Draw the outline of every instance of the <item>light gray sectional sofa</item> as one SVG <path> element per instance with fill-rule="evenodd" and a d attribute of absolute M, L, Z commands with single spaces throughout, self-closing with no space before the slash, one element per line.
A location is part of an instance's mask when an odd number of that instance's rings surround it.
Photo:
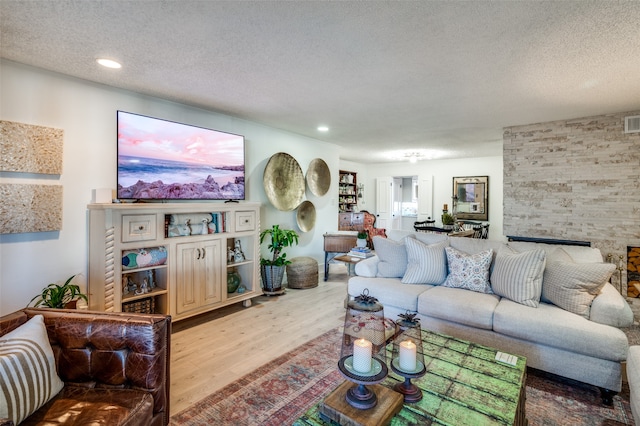
<path fill-rule="evenodd" d="M 355 297 L 367 289 L 384 307 L 385 317 L 395 319 L 401 313 L 417 312 L 422 327 L 526 357 L 528 366 L 600 387 L 605 403 L 611 403 L 612 396 L 621 389 L 621 362 L 627 359 L 628 339 L 620 328 L 633 324 L 633 314 L 627 302 L 608 281 L 616 266 L 604 262 L 599 249 L 589 247 L 448 237 L 438 234 L 388 231 L 388 239 L 374 238 L 375 256 L 359 262 L 355 269 L 356 275 L 348 281 L 348 297 Z"/>

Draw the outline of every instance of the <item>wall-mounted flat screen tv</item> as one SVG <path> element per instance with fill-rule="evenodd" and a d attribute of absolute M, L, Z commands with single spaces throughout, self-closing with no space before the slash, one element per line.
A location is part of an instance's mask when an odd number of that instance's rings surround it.
<path fill-rule="evenodd" d="M 245 200 L 245 153 L 243 136 L 206 128 L 199 127 L 122 111 L 117 111 L 117 198 L 125 200 Z"/>

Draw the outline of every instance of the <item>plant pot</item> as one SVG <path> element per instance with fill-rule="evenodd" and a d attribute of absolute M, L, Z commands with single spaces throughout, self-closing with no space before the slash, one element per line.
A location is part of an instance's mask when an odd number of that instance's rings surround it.
<path fill-rule="evenodd" d="M 363 248 L 367 246 L 367 241 L 366 239 L 362 239 L 358 238 L 356 242 L 356 246 L 359 247 Z"/>
<path fill-rule="evenodd" d="M 287 266 L 261 265 L 261 272 L 263 288 L 263 292 L 267 295 L 281 294 L 284 293 L 284 289 L 282 287 L 282 283 L 285 270 Z"/>

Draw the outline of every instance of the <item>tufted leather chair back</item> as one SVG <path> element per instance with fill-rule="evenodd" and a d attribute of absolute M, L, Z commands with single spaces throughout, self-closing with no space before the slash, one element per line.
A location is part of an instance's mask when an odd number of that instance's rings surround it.
<path fill-rule="evenodd" d="M 74 310 L 64 310 L 40 308 L 26 308 L 7 316 L 0 318 L 0 335 L 6 334 L 35 315 L 43 315 L 49 337 L 56 360 L 58 374 L 65 384 L 90 388 L 125 389 L 129 388 L 147 391 L 152 394 L 154 402 L 154 414 L 153 425 L 167 425 L 169 414 L 169 378 L 171 320 L 171 316 L 122 313 L 111 313 Z"/>

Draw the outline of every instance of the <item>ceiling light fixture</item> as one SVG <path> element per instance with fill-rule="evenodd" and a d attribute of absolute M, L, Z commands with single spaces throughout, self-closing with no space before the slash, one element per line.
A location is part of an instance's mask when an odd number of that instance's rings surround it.
<path fill-rule="evenodd" d="M 105 67 L 115 69 L 119 69 L 123 66 L 121 64 L 113 60 L 102 58 L 100 58 L 96 60 L 99 64 Z"/>
<path fill-rule="evenodd" d="M 330 129 L 326 126 L 322 125 L 317 127 L 317 130 L 321 132 L 326 132 Z"/>

